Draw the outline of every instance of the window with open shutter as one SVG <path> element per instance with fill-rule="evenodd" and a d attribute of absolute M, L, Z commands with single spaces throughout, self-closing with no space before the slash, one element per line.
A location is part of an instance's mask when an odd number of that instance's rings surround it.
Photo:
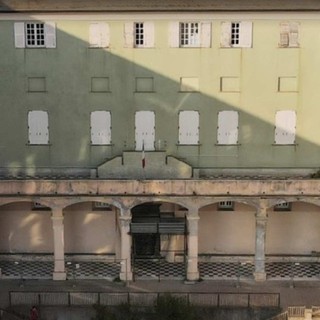
<path fill-rule="evenodd" d="M 197 111 L 180 111 L 179 116 L 179 144 L 188 145 L 192 145 L 199 144 L 199 112 Z"/>
<path fill-rule="evenodd" d="M 137 48 L 150 48 L 154 47 L 154 23 L 152 22 L 129 22 L 125 24 L 124 34 L 125 38 L 125 47 L 130 48 L 134 47 Z"/>
<path fill-rule="evenodd" d="M 135 113 L 135 138 L 136 150 L 138 151 L 143 149 L 149 151 L 151 151 L 155 149 L 155 113 L 152 111 L 139 111 Z"/>
<path fill-rule="evenodd" d="M 276 112 L 275 121 L 275 144 L 285 145 L 290 144 L 295 144 L 296 121 L 296 112 L 293 110 L 284 110 Z"/>
<path fill-rule="evenodd" d="M 106 111 L 93 111 L 95 112 L 91 112 L 90 122 L 91 128 L 91 144 L 98 145 L 104 145 L 111 144 L 111 116 L 110 112 Z"/>
<path fill-rule="evenodd" d="M 91 23 L 89 27 L 89 46 L 92 48 L 102 48 L 109 47 L 110 37 L 109 25 L 106 23 L 99 22 L 95 23 Z"/>
<path fill-rule="evenodd" d="M 40 111 L 36 110 L 38 111 L 30 111 L 28 114 L 28 126 L 29 140 L 29 144 L 48 144 L 49 142 L 49 134 L 48 117 L 48 113 L 45 111 Z"/>
<path fill-rule="evenodd" d="M 248 48 L 252 47 L 252 21 L 238 21 L 236 22 L 221 22 L 220 47 L 235 47 Z"/>
<path fill-rule="evenodd" d="M 219 144 L 228 145 L 237 144 L 238 142 L 238 126 L 239 116 L 237 111 L 222 111 L 218 113 L 218 122 L 217 143 Z"/>

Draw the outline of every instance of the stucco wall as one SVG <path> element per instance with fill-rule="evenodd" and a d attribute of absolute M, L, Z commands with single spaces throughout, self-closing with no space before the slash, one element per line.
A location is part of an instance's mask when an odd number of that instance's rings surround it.
<path fill-rule="evenodd" d="M 292 211 L 287 212 L 285 211 L 282 212 L 270 211 L 268 217 L 266 240 L 266 254 L 311 254 L 311 251 L 320 251 L 320 212 L 319 207 L 309 204 L 296 202 L 292 204 Z"/>
<path fill-rule="evenodd" d="M 235 206 L 235 211 L 217 211 L 216 205 L 204 208 L 199 213 L 200 218 L 199 223 L 199 254 L 254 254 L 255 246 L 255 223 L 254 210 L 244 205 L 236 203 Z"/>
<path fill-rule="evenodd" d="M 71 206 L 64 211 L 65 239 L 65 253 L 93 253 L 97 254 L 108 253 L 115 253 L 116 223 L 115 216 L 115 212 L 111 211 L 93 210 L 91 202 L 82 204 L 78 204 Z"/>
<path fill-rule="evenodd" d="M 20 252 L 29 253 L 53 253 L 53 235 L 51 217 L 51 211 L 43 210 L 32 210 L 31 203 L 24 202 L 22 203 L 14 203 L 0 207 L 0 252 L 9 253 L 16 253 Z"/>

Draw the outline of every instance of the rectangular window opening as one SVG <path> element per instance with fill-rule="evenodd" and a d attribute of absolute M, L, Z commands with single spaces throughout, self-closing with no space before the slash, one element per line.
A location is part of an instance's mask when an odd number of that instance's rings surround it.
<path fill-rule="evenodd" d="M 26 23 L 26 43 L 27 47 L 45 47 L 45 36 L 44 23 Z"/>
<path fill-rule="evenodd" d="M 231 45 L 238 45 L 240 42 L 240 23 L 238 22 L 234 22 L 232 23 L 231 24 Z"/>
<path fill-rule="evenodd" d="M 200 34 L 199 30 L 201 25 L 197 22 L 189 22 L 187 23 L 180 23 L 180 46 L 183 47 L 196 47 L 200 45 Z"/>
<path fill-rule="evenodd" d="M 220 201 L 218 204 L 218 210 L 225 211 L 233 211 L 234 209 L 234 202 L 232 201 Z"/>
<path fill-rule="evenodd" d="M 136 22 L 134 25 L 135 39 L 135 47 L 143 47 L 145 43 L 144 30 L 144 23 L 140 22 Z"/>

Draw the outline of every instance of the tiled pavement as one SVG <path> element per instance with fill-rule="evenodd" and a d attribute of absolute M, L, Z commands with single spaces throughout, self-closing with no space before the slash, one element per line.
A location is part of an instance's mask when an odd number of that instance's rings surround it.
<path fill-rule="evenodd" d="M 185 263 L 170 263 L 163 260 L 136 260 L 133 269 L 135 280 L 183 280 L 185 277 Z M 100 261 L 85 260 L 87 261 L 75 261 L 66 263 L 67 277 L 69 280 L 84 279 L 100 279 L 113 280 L 118 277 L 120 270 L 120 262 Z M 53 261 L 26 261 L 0 260 L 0 266 L 2 274 L 2 279 L 51 279 L 53 270 Z M 297 263 L 289 262 L 270 262 L 266 264 L 267 280 L 288 280 L 292 279 L 303 280 L 320 280 L 320 263 L 302 262 Z M 249 262 L 244 263 L 224 262 L 200 262 L 199 267 L 200 277 L 204 280 L 222 280 L 253 279 L 254 265 Z"/>

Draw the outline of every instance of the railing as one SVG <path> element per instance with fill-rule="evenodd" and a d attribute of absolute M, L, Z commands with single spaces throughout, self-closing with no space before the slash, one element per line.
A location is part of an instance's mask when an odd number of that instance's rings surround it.
<path fill-rule="evenodd" d="M 114 306 L 126 303 L 142 306 L 152 306 L 156 304 L 158 297 L 165 293 L 155 292 L 140 293 L 132 292 L 120 292 L 116 293 L 104 292 L 44 292 L 10 291 L 9 296 L 10 306 L 26 305 L 47 306 L 82 306 L 98 304 Z M 280 295 L 277 293 L 198 293 L 194 292 L 190 293 L 178 293 L 172 292 L 171 295 L 186 300 L 189 304 L 197 306 L 218 307 L 269 307 L 278 308 L 280 305 Z M 282 320 L 284 318 L 278 318 Z"/>

